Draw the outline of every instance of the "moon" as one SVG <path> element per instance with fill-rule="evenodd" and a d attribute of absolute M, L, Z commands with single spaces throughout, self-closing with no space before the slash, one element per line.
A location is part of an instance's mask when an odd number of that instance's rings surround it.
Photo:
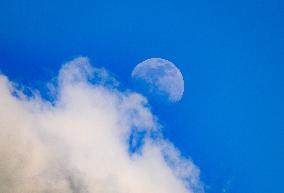
<path fill-rule="evenodd" d="M 143 87 L 143 90 L 147 92 L 146 94 L 161 96 L 165 97 L 167 101 L 174 103 L 181 100 L 184 92 L 184 82 L 182 74 L 178 68 L 171 62 L 167 60 L 160 58 L 150 58 L 140 63 L 136 66 L 132 72 L 131 76 L 135 83 L 135 84 Z"/>

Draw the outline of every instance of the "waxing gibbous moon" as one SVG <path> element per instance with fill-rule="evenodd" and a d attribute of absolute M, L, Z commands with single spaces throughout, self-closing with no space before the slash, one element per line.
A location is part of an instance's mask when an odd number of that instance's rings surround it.
<path fill-rule="evenodd" d="M 136 84 L 142 85 L 148 94 L 152 95 L 163 96 L 167 101 L 172 102 L 176 102 L 180 101 L 183 95 L 184 89 L 184 82 L 182 74 L 178 68 L 171 62 L 167 60 L 160 58 L 152 58 L 144 61 L 138 64 L 133 70 L 131 75 Z"/>

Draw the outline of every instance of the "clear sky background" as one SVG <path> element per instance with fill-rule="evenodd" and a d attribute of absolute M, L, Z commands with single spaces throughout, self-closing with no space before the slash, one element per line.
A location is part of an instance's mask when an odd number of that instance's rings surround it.
<path fill-rule="evenodd" d="M 168 59 L 177 65 L 183 74 L 185 82 L 185 92 L 182 101 L 176 104 L 166 105 L 151 103 L 153 110 L 165 126 L 164 133 L 186 156 L 190 156 L 201 170 L 201 175 L 207 193 L 283 193 L 284 167 L 284 52 L 284 2 L 280 0 L 246 0 L 233 1 L 219 0 L 213 1 L 199 0 L 175 1 L 171 0 L 141 1 L 120 1 L 62 0 L 58 1 L 44 0 L 0 0 L 0 70 L 13 80 L 43 91 L 43 83 L 53 77 L 64 62 L 81 55 L 89 57 L 93 65 L 105 68 L 112 72 L 125 88 L 132 88 L 130 75 L 135 65 L 147 58 L 158 57 Z"/>

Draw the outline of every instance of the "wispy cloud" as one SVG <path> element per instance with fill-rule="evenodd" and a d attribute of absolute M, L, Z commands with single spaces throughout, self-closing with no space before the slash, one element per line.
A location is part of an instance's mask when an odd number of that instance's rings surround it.
<path fill-rule="evenodd" d="M 79 193 L 181 193 L 204 192 L 199 177 L 199 170 L 191 161 L 180 156 L 179 152 L 170 142 L 163 139 L 160 129 L 161 127 L 148 107 L 146 98 L 136 93 L 128 91 L 121 91 L 114 86 L 119 83 L 104 70 L 93 68 L 86 57 L 79 57 L 63 65 L 57 78 L 57 83 L 52 84 L 54 101 L 50 102 L 37 95 L 27 96 L 13 85 L 4 75 L 0 75 L 0 192 L 11 193 L 28 193 L 32 192 L 43 193 L 49 192 L 68 193 L 74 192 Z M 137 148 L 129 148 L 135 143 Z"/>

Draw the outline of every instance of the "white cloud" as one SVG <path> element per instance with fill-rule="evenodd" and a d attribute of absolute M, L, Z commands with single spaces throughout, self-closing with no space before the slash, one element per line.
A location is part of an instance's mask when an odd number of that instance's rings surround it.
<path fill-rule="evenodd" d="M 183 158 L 170 142 L 164 140 L 160 131 L 160 126 L 148 107 L 146 99 L 141 95 L 128 91 L 122 92 L 114 87 L 118 82 L 108 75 L 107 71 L 93 68 L 87 58 L 81 57 L 63 65 L 57 78 L 58 82 L 52 87 L 55 99 L 52 103 L 42 98 L 36 94 L 31 97 L 26 96 L 9 81 L 4 75 L 0 75 L 0 192 L 11 193 L 28 193 L 32 192 L 43 193 L 49 192 L 68 193 L 179 193 L 204 192 L 199 177 L 199 169 L 188 159 Z M 129 138 L 138 141 L 139 151 L 129 152 Z M 137 136 L 139 132 L 143 132 L 142 142 Z"/>

